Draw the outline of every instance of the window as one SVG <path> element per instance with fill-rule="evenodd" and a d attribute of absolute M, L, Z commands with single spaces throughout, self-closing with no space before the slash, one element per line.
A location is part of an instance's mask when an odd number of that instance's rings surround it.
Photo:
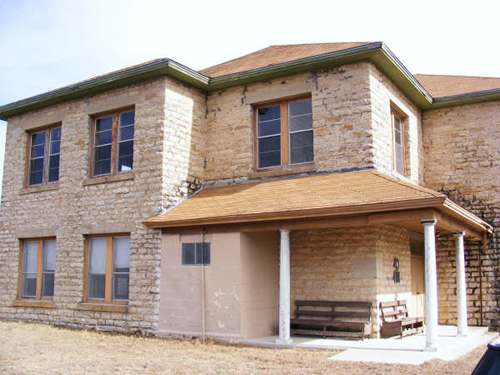
<path fill-rule="evenodd" d="M 258 168 L 267 168 L 312 162 L 314 160 L 313 145 L 312 112 L 312 104 L 310 98 L 291 100 L 257 107 L 257 143 L 258 157 L 257 164 Z"/>
<path fill-rule="evenodd" d="M 22 241 L 21 252 L 21 280 L 20 297 L 30 299 L 40 300 L 44 298 L 51 298 L 54 294 L 54 282 L 56 255 L 56 239 L 29 239 Z"/>
<path fill-rule="evenodd" d="M 60 144 L 61 136 L 61 127 L 57 126 L 37 131 L 30 133 L 29 161 L 28 184 L 30 186 L 38 185 L 59 181 Z"/>
<path fill-rule="evenodd" d="M 84 300 L 88 300 L 99 301 L 108 303 L 115 302 L 128 302 L 129 294 L 129 236 L 121 235 L 115 235 L 113 236 L 96 236 L 87 238 L 86 255 L 86 292 L 84 296 Z"/>
<path fill-rule="evenodd" d="M 401 175 L 407 175 L 408 170 L 407 165 L 407 157 L 406 150 L 407 146 L 406 144 L 407 140 L 406 133 L 405 118 L 400 113 L 393 110 L 392 115 L 393 137 L 393 167 L 395 171 Z"/>
<path fill-rule="evenodd" d="M 182 243 L 182 265 L 210 265 L 210 243 L 204 242 L 198 243 Z"/>
<path fill-rule="evenodd" d="M 93 157 L 92 176 L 100 176 L 114 174 L 129 171 L 133 169 L 133 155 L 134 137 L 135 115 L 134 111 L 129 110 L 95 118 L 93 133 L 94 134 L 93 145 Z"/>

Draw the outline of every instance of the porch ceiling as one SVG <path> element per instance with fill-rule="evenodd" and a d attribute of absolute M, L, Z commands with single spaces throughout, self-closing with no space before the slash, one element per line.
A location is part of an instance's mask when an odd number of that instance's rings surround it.
<path fill-rule="evenodd" d="M 220 225 L 237 225 L 243 229 L 252 230 L 272 229 L 278 227 L 301 228 L 350 226 L 380 223 L 388 223 L 401 225 L 413 230 L 421 230 L 420 219 L 437 219 L 439 228 L 446 231 L 464 231 L 473 236 L 479 237 L 492 229 L 487 223 L 449 200 L 444 194 L 393 178 L 374 171 L 324 174 L 304 177 L 279 179 L 234 185 L 207 187 L 189 199 L 163 214 L 149 218 L 145 223 L 150 228 L 179 228 Z"/>

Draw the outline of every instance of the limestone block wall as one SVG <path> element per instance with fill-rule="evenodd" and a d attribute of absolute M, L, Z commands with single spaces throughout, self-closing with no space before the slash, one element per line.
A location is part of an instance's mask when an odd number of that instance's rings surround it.
<path fill-rule="evenodd" d="M 160 231 L 146 229 L 142 221 L 158 212 L 158 208 L 167 206 L 170 197 L 176 197 L 175 186 L 181 193 L 184 186 L 181 182 L 198 176 L 201 163 L 198 156 L 177 158 L 165 153 L 166 143 L 161 134 L 169 133 L 179 137 L 186 137 L 188 125 L 185 113 L 192 113 L 193 118 L 202 119 L 205 112 L 199 107 L 203 101 L 199 95 L 162 78 L 133 85 L 82 99 L 59 104 L 11 118 L 8 124 L 1 213 L 0 242 L 0 318 L 31 320 L 66 326 L 93 328 L 118 331 L 153 333 L 157 330 L 159 311 Z M 129 313 L 117 313 L 84 311 L 78 306 L 83 297 L 83 248 L 85 234 L 131 233 Z M 109 181 L 99 181 L 89 178 L 89 149 L 91 122 L 90 115 L 127 106 L 135 106 L 134 170 Z M 14 308 L 18 281 L 19 238 L 57 236 L 54 309 L 47 309 L 28 307 Z M 27 130 L 57 122 L 62 124 L 60 179 L 54 190 L 24 189 L 24 177 L 26 165 Z M 172 105 L 166 110 L 167 98 L 175 97 L 179 93 L 194 96 L 191 100 L 172 100 Z M 168 170 L 168 177 L 175 183 L 165 183 L 164 168 Z M 177 142 L 172 135 L 168 141 L 173 143 Z"/>
<path fill-rule="evenodd" d="M 388 174 L 395 174 L 393 163 L 393 129 L 391 115 L 391 105 L 395 105 L 400 110 L 407 116 L 405 123 L 406 126 L 407 164 L 409 168 L 408 178 L 414 182 L 420 184 L 423 180 L 423 153 L 421 112 L 411 101 L 407 99 L 395 85 L 382 73 L 374 66 L 374 65 L 370 65 L 371 112 L 373 131 L 374 162 L 378 169 Z"/>
<path fill-rule="evenodd" d="M 379 321 L 378 302 L 385 300 L 405 299 L 411 291 L 411 284 L 409 236 L 405 229 L 385 225 L 350 228 L 298 231 L 291 231 L 291 295 L 292 303 L 298 299 L 370 301 L 373 305 L 372 312 L 373 334 L 378 332 Z M 400 263 L 401 281 L 397 285 L 393 280 L 393 258 L 398 256 Z"/>
<path fill-rule="evenodd" d="M 336 170 L 373 167 L 372 137 L 371 132 L 369 63 L 358 63 L 349 65 L 242 86 L 208 94 L 207 106 L 208 111 L 207 124 L 206 165 L 205 178 L 210 181 L 225 179 L 235 179 L 294 173 L 309 171 Z M 255 129 L 253 104 L 280 99 L 301 94 L 310 94 L 312 98 L 315 164 L 285 169 L 278 168 L 270 172 L 255 172 Z"/>
<path fill-rule="evenodd" d="M 498 273 L 500 246 L 500 102 L 486 103 L 449 108 L 424 112 L 423 117 L 424 160 L 425 168 L 424 178 L 426 186 L 444 192 L 454 201 L 494 226 L 494 234 L 487 241 L 487 249 L 481 252 L 478 242 L 465 241 L 466 250 L 467 294 L 469 309 L 469 324 L 479 325 L 482 319 L 479 315 L 481 294 L 483 301 L 483 324 L 498 329 L 499 325 L 499 305 L 500 287 Z M 454 243 L 448 238 L 443 238 L 439 244 L 438 255 L 440 259 L 438 270 L 440 290 L 440 302 L 447 307 L 441 311 L 440 321 L 445 322 L 453 322 L 455 318 L 454 309 L 456 291 L 454 273 L 449 266 L 454 264 Z M 478 286 L 482 278 L 482 289 Z"/>

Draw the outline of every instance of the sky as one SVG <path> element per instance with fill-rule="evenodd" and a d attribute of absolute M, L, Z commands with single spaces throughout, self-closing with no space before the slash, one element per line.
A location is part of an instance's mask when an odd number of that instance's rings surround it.
<path fill-rule="evenodd" d="M 69 1 L 57 0 L 0 0 L 0 105 L 5 104 L 117 69 L 156 58 L 168 57 L 195 69 L 201 69 L 270 45 L 304 43 L 358 41 L 384 41 L 412 73 L 500 76 L 500 32 L 498 28 L 499 1 L 481 0 L 470 1 L 422 0 L 415 1 L 361 0 L 338 1 L 332 0 L 285 1 L 261 0 L 244 1 L 206 0 L 202 1 L 102 0 Z M 2 176 L 6 124 L 0 121 L 0 176 Z"/>

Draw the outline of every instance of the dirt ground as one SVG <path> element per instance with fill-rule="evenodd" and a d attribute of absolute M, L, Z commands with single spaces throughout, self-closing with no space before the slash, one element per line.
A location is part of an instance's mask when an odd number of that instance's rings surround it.
<path fill-rule="evenodd" d="M 102 374 L 117 373 L 121 375 L 128 374 L 278 374 L 397 374 L 401 375 L 412 374 L 469 374 L 486 348 L 481 348 L 454 362 L 432 361 L 420 366 L 365 364 L 350 362 L 333 362 L 328 360 L 334 352 L 291 349 L 272 349 L 241 347 L 194 341 L 167 340 L 61 329 L 43 325 L 11 322 L 0 322 L 0 374 Z"/>

